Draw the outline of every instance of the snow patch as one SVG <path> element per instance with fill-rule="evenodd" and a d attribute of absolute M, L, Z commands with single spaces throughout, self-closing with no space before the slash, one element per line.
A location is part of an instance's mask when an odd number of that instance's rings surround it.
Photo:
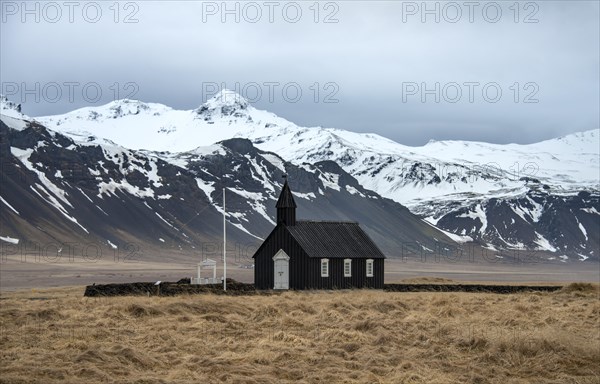
<path fill-rule="evenodd" d="M 425 217 L 423 220 L 437 227 L 437 224 L 442 217 L 442 215 L 439 216 L 441 217 L 435 218 L 433 216 Z"/>
<path fill-rule="evenodd" d="M 136 186 L 131 185 L 126 179 L 124 179 L 118 183 L 111 178 L 109 182 L 102 182 L 98 184 L 99 193 L 96 195 L 102 199 L 104 194 L 109 195 L 111 194 L 116 196 L 115 191 L 120 190 L 140 198 L 154 198 L 154 192 L 151 188 L 147 187 L 143 190 Z"/>
<path fill-rule="evenodd" d="M 86 194 L 80 189 L 82 188 L 77 187 L 77 189 L 81 192 L 83 196 L 87 198 L 87 200 L 89 200 L 92 204 L 93 202 L 93 200 Z"/>
<path fill-rule="evenodd" d="M 265 206 L 261 203 L 266 199 L 262 194 L 236 189 L 227 188 L 231 191 L 245 198 L 248 202 L 254 211 L 261 215 L 266 220 L 273 225 L 277 225 L 276 224 L 267 213 Z M 257 237 L 249 232 L 248 233 L 255 237 Z"/>
<path fill-rule="evenodd" d="M 228 188 L 226 189 L 237 194 L 247 199 L 251 200 L 260 201 L 264 199 L 263 195 L 260 193 L 251 192 L 243 190 Z"/>
<path fill-rule="evenodd" d="M 104 210 L 97 205 L 95 205 L 96 207 L 97 208 L 104 214 L 107 216 L 109 216 Z"/>
<path fill-rule="evenodd" d="M 252 177 L 256 180 L 262 183 L 265 188 L 275 193 L 275 189 L 271 183 L 270 178 L 263 167 L 261 166 L 253 159 L 248 155 L 244 155 L 248 160 L 260 178 L 256 176 L 254 172 L 251 171 Z"/>
<path fill-rule="evenodd" d="M 329 188 L 338 191 L 340 191 L 340 187 L 338 183 L 339 179 L 339 175 L 331 173 L 326 172 L 322 172 L 319 174 L 319 178 L 323 184 L 324 188 Z"/>
<path fill-rule="evenodd" d="M 16 157 L 24 164 L 26 168 L 33 172 L 37 174 L 38 177 L 41 182 L 53 195 L 72 208 L 73 208 L 72 204 L 67 200 L 66 196 L 69 195 L 65 191 L 58 187 L 54 184 L 46 177 L 45 173 L 37 169 L 33 165 L 29 160 L 29 158 L 33 152 L 34 149 L 30 149 L 24 150 L 15 147 L 11 147 L 11 153 Z"/>
<path fill-rule="evenodd" d="M 12 116 L 8 116 L 3 113 L 1 114 L 0 115 L 0 120 L 6 124 L 9 128 L 20 131 L 24 130 L 28 126 L 29 122 L 20 118 L 17 118 Z"/>
<path fill-rule="evenodd" d="M 161 216 L 158 212 L 154 212 L 161 220 L 174 229 L 178 230 L 178 229 L 174 227 L 174 226 Z"/>
<path fill-rule="evenodd" d="M 535 232 L 537 239 L 533 241 L 538 245 L 538 250 L 546 250 L 552 252 L 557 252 L 556 248 L 551 245 L 550 242 L 541 235 L 539 233 Z M 560 256 L 561 258 L 564 256 Z"/>
<path fill-rule="evenodd" d="M 349 185 L 346 185 L 346 189 L 349 193 L 354 195 L 358 195 L 362 197 L 366 197 L 365 195 L 355 188 Z"/>
<path fill-rule="evenodd" d="M 14 212 L 18 215 L 20 215 L 18 211 L 8 203 L 5 199 L 0 196 L 0 201 L 1 201 L 6 205 Z"/>
<path fill-rule="evenodd" d="M 316 199 L 316 197 L 314 193 L 313 192 L 305 193 L 293 192 L 292 190 L 292 193 L 293 195 L 310 201 L 312 199 Z"/>
<path fill-rule="evenodd" d="M 199 178 L 196 178 L 196 182 L 198 187 L 205 193 L 209 200 L 211 204 L 213 203 L 212 194 L 215 191 L 214 182 L 207 182 Z"/>
<path fill-rule="evenodd" d="M 100 171 L 94 170 L 90 168 L 88 168 L 89 173 L 94 176 L 98 176 L 100 175 Z"/>
<path fill-rule="evenodd" d="M 16 238 L 13 238 L 9 236 L 0 236 L 0 240 L 13 244 L 18 244 L 20 240 Z"/>
<path fill-rule="evenodd" d="M 269 153 L 265 153 L 260 155 L 277 168 L 283 173 L 287 173 L 286 172 L 284 165 L 284 160 L 273 154 Z"/>
<path fill-rule="evenodd" d="M 440 231 L 441 232 L 454 241 L 458 243 L 463 243 L 472 242 L 473 238 L 469 236 L 463 236 L 452 233 L 444 230 L 436 226 L 430 222 L 426 220 L 424 220 L 424 222 Z"/>
<path fill-rule="evenodd" d="M 533 206 L 533 207 L 530 212 L 530 215 L 534 223 L 538 222 L 543 212 L 543 206 L 540 204 L 534 201 L 530 196 L 526 196 L 528 200 Z"/>
<path fill-rule="evenodd" d="M 483 245 L 483 248 L 494 251 L 499 251 L 494 245 L 490 243 L 485 243 L 487 244 Z"/>
<path fill-rule="evenodd" d="M 579 222 L 578 223 L 579 228 L 585 237 L 585 240 L 588 241 L 587 231 L 586 230 L 583 225 Z"/>
<path fill-rule="evenodd" d="M 230 221 L 230 224 L 241 230 L 246 233 L 253 237 L 254 237 L 260 240 L 264 240 L 263 239 L 255 235 L 250 232 L 244 227 L 240 224 L 236 223 L 231 223 Z"/>

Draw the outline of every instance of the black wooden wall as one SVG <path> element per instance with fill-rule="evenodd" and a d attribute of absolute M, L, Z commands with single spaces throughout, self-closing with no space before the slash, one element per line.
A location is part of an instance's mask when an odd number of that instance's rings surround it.
<path fill-rule="evenodd" d="M 366 277 L 366 259 L 352 259 L 352 277 L 344 277 L 343 268 L 344 260 L 340 258 L 329 258 L 329 277 L 321 277 L 321 258 L 309 258 L 304 251 L 283 225 L 278 225 L 261 246 L 254 255 L 255 263 L 254 273 L 255 277 L 255 288 L 260 289 L 273 289 L 274 283 L 274 271 L 272 257 L 282 248 L 290 257 L 289 269 L 290 289 L 333 289 L 368 288 L 383 289 L 384 281 L 384 259 L 374 259 L 374 277 Z"/>

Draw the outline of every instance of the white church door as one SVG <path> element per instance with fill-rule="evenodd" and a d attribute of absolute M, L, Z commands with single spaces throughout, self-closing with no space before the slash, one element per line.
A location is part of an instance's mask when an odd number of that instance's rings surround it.
<path fill-rule="evenodd" d="M 279 290 L 285 290 L 289 289 L 289 261 L 290 257 L 281 249 L 280 249 L 273 258 L 274 264 L 274 289 Z"/>

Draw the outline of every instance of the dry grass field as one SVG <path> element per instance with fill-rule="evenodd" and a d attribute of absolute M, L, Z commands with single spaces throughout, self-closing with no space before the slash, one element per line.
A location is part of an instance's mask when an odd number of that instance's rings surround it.
<path fill-rule="evenodd" d="M 249 296 L 219 296 L 211 294 L 174 297 L 125 297 L 94 299 L 82 297 L 83 287 L 2 293 L 0 303 L 0 383 L 110 382 L 123 383 L 278 383 L 295 382 L 318 383 L 561 383 L 600 383 L 600 311 L 599 286 L 589 284 L 574 284 L 556 293 L 526 293 L 510 295 L 454 293 L 388 293 L 373 291 L 304 292 Z"/>

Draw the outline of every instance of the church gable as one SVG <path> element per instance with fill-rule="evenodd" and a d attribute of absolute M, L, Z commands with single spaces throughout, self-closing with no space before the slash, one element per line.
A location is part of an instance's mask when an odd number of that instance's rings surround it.
<path fill-rule="evenodd" d="M 288 228 L 284 225 L 277 225 L 274 229 L 267 237 L 261 245 L 254 254 L 253 257 L 255 259 L 263 254 L 269 254 L 273 249 L 278 248 L 274 251 L 276 252 L 282 249 L 289 255 L 291 251 L 290 252 L 290 248 L 297 248 L 301 249 L 301 247 L 295 239 L 290 235 Z M 273 257 L 276 253 L 272 253 L 269 257 Z"/>

